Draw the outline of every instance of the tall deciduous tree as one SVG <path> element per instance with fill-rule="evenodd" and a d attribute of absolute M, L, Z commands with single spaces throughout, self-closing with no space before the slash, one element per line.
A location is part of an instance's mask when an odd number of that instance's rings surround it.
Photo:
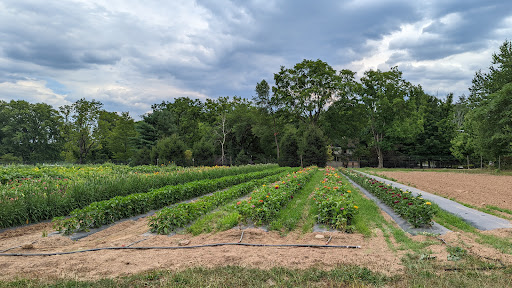
<path fill-rule="evenodd" d="M 278 133 L 276 120 L 276 116 L 275 114 L 277 106 L 274 99 L 270 96 L 270 87 L 266 80 L 262 80 L 261 82 L 257 83 L 255 91 L 256 91 L 255 104 L 262 108 L 263 110 L 271 116 L 273 123 L 272 128 L 276 147 L 277 159 L 279 159 L 280 152 L 279 149 Z"/>
<path fill-rule="evenodd" d="M 295 65 L 294 68 L 287 69 L 282 65 L 280 72 L 274 74 L 275 86 L 272 88 L 276 103 L 280 104 L 283 109 L 305 122 L 315 125 L 318 121 L 320 116 L 327 106 L 339 97 L 341 79 L 334 69 L 325 62 L 321 61 L 304 60 L 304 61 Z"/>
<path fill-rule="evenodd" d="M 54 161 L 59 159 L 59 155 L 62 143 L 60 136 L 60 131 L 62 124 L 62 120 L 57 111 L 47 104 L 41 103 L 32 104 L 22 100 L 16 101 L 13 100 L 9 102 L 0 102 L 0 156 L 9 153 L 15 157 L 19 157 L 25 162 L 48 161 Z"/>
<path fill-rule="evenodd" d="M 128 162 L 132 155 L 135 144 L 135 141 L 137 134 L 134 121 L 131 117 L 128 112 L 122 112 L 115 123 L 111 133 L 108 139 L 108 146 L 109 150 L 113 153 L 113 158 L 124 163 Z"/>
<path fill-rule="evenodd" d="M 402 78 L 402 73 L 396 66 L 390 70 L 385 72 L 378 70 L 367 70 L 361 80 L 362 85 L 361 90 L 361 99 L 365 106 L 372 137 L 372 142 L 377 154 L 379 168 L 383 168 L 384 151 L 391 150 L 396 140 L 413 139 L 417 133 L 421 132 L 422 124 L 422 115 L 418 113 L 414 105 L 414 97 L 420 96 L 423 92 L 420 86 L 414 86 Z"/>
<path fill-rule="evenodd" d="M 90 101 L 83 98 L 70 105 L 60 107 L 61 114 L 63 114 L 67 127 L 67 139 L 66 148 L 67 152 L 76 157 L 78 163 L 83 164 L 92 150 L 98 147 L 100 139 L 97 134 L 98 121 L 103 103 L 94 100 Z"/>

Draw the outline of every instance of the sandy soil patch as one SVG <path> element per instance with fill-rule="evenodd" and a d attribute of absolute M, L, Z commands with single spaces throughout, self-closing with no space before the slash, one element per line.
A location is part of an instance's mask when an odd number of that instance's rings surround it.
<path fill-rule="evenodd" d="M 284 238 L 276 232 L 266 232 L 260 229 L 245 229 L 242 243 L 278 244 L 323 244 L 332 235 L 331 245 L 360 245 L 362 249 L 265 247 L 224 246 L 193 249 L 167 250 L 107 250 L 67 255 L 26 257 L 1 257 L 0 266 L 0 279 L 12 279 L 18 276 L 22 277 L 52 279 L 56 278 L 93 279 L 122 276 L 157 269 L 180 270 L 195 266 L 210 267 L 230 265 L 268 269 L 274 267 L 303 268 L 316 267 L 322 269 L 331 269 L 339 265 L 358 265 L 390 275 L 403 271 L 399 254 L 390 250 L 381 232 L 374 237 L 365 239 L 362 235 L 334 232 L 301 234 L 291 233 Z M 72 241 L 68 237 L 57 235 L 42 238 L 42 230 L 49 228 L 45 225 L 21 229 L 15 233 L 11 230 L 0 234 L 0 250 L 16 247 L 5 253 L 42 253 L 80 250 L 100 247 L 127 246 L 137 241 L 143 240 L 133 246 L 177 246 L 182 239 L 190 240 L 190 245 L 197 245 L 213 243 L 232 243 L 240 240 L 241 230 L 235 229 L 213 234 L 205 234 L 194 237 L 188 234 L 180 234 L 172 236 L 151 235 L 147 234 L 147 220 L 143 218 L 136 221 L 126 221 L 77 241 Z M 322 239 L 314 238 L 318 234 L 322 234 L 326 237 Z"/>

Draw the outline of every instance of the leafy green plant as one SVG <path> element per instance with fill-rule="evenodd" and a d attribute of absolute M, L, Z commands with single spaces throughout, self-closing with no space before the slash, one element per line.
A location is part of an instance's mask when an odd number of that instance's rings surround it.
<path fill-rule="evenodd" d="M 424 225 L 431 225 L 435 212 L 431 202 L 427 201 L 421 197 L 421 195 L 415 197 L 408 191 L 404 191 L 401 189 L 395 188 L 388 184 L 385 184 L 374 179 L 357 173 L 344 170 L 343 173 L 377 197 L 394 210 L 398 214 L 408 221 L 412 225 L 415 227 L 420 227 Z"/>
<path fill-rule="evenodd" d="M 359 207 L 353 203 L 352 191 L 347 189 L 343 183 L 341 178 L 332 167 L 327 167 L 326 172 L 322 181 L 313 194 L 313 198 L 315 202 L 317 214 L 317 222 L 327 225 L 333 228 L 345 231 L 352 231 L 354 228 L 352 224 L 354 217 L 357 213 Z"/>
<path fill-rule="evenodd" d="M 43 166 L 39 167 L 29 166 L 14 166 L 0 169 L 4 176 L 10 173 L 5 179 L 5 184 L 0 185 L 0 228 L 10 227 L 37 222 L 68 214 L 75 209 L 84 207 L 94 202 L 106 200 L 119 196 L 125 196 L 137 193 L 144 193 L 154 189 L 170 185 L 176 185 L 199 180 L 217 178 L 244 173 L 254 172 L 276 167 L 276 165 L 251 165 L 236 167 L 214 167 L 180 168 L 173 166 L 159 166 L 133 167 L 114 165 L 88 166 Z"/>
<path fill-rule="evenodd" d="M 260 179 L 254 180 L 234 186 L 224 191 L 217 192 L 212 195 L 204 196 L 193 202 L 186 203 L 182 203 L 165 208 L 158 212 L 149 220 L 149 224 L 151 231 L 161 234 L 168 234 L 179 227 L 184 227 L 189 223 L 210 211 L 216 207 L 226 202 L 240 197 L 248 193 L 257 186 L 274 181 L 282 177 L 288 173 L 287 169 L 281 168 L 279 169 L 274 169 L 270 176 Z M 279 171 L 284 171 L 280 173 Z"/>
<path fill-rule="evenodd" d="M 316 171 L 317 167 L 313 168 L 305 168 L 287 175 L 281 179 L 269 185 L 264 185 L 252 192 L 247 200 L 237 202 L 235 206 L 242 217 L 242 220 L 251 219 L 258 224 L 267 223 L 273 220 L 281 208 L 293 199 L 293 195 L 307 183 L 311 177 L 312 171 Z"/>
<path fill-rule="evenodd" d="M 108 200 L 93 203 L 82 209 L 77 209 L 71 212 L 71 217 L 66 219 L 62 217 L 58 217 L 54 219 L 54 228 L 67 234 L 73 233 L 77 231 L 84 231 L 90 228 L 99 227 L 103 225 L 112 223 L 118 220 L 132 216 L 143 214 L 151 210 L 158 209 L 177 202 L 192 198 L 234 185 L 244 182 L 265 177 L 279 172 L 284 168 L 275 168 L 262 171 L 232 176 L 228 176 L 216 179 L 201 180 L 173 186 L 168 186 L 151 191 L 147 193 L 138 193 L 125 196 L 118 196 Z M 184 213 L 180 213 L 178 217 L 185 218 Z M 171 220 L 177 222 L 182 220 L 175 218 Z"/>

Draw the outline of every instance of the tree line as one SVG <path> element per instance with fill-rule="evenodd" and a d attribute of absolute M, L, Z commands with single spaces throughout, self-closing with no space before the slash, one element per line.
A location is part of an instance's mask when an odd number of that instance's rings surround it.
<path fill-rule="evenodd" d="M 493 56 L 488 72 L 476 71 L 468 97 L 461 95 L 456 103 L 452 93 L 442 99 L 424 92 L 422 87 L 404 79 L 401 71 L 395 66 L 388 71 L 368 70 L 357 81 L 355 72 L 345 69 L 337 71 L 321 60 L 305 60 L 290 68 L 282 67 L 274 76 L 274 86 L 263 80 L 255 85 L 255 94 L 251 100 L 238 97 L 221 97 L 204 101 L 184 97 L 152 105 L 152 112 L 142 115 L 141 121 L 136 121 L 127 113 L 107 112 L 100 101 L 82 99 L 56 109 L 45 103 L 29 103 L 22 100 L 0 101 L 0 163 L 31 163 L 54 162 L 91 163 L 115 162 L 136 165 L 150 164 L 205 165 L 229 165 L 276 162 L 286 166 L 313 165 L 324 166 L 327 160 L 363 159 L 379 167 L 397 165 L 397 161 L 407 160 L 407 165 L 419 165 L 435 163 L 470 163 L 497 161 L 512 155 L 512 41 L 505 41 Z"/>

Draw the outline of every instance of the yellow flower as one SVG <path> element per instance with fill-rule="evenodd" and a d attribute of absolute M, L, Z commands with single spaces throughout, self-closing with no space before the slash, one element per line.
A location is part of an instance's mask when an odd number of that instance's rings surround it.
<path fill-rule="evenodd" d="M 356 209 L 360 208 L 358 206 L 354 206 L 355 210 Z"/>
<path fill-rule="evenodd" d="M 424 204 L 428 205 L 431 205 L 431 202 L 427 202 Z"/>
<path fill-rule="evenodd" d="M 351 193 L 351 190 L 347 190 L 347 193 Z"/>

